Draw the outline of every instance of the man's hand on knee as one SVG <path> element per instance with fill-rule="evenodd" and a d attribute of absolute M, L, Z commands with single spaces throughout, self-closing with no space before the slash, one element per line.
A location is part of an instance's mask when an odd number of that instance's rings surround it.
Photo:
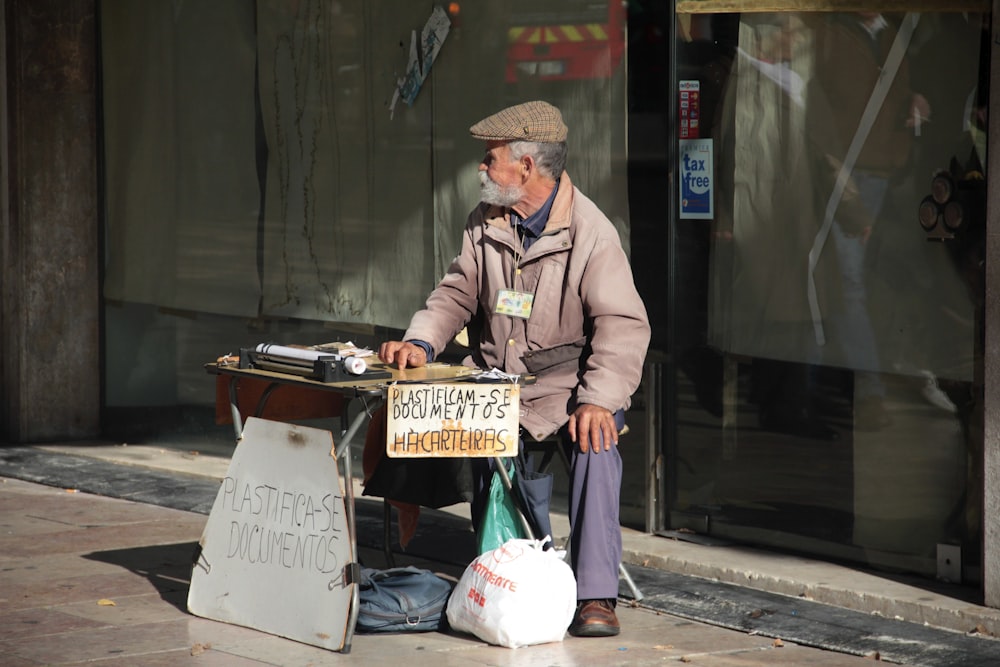
<path fill-rule="evenodd" d="M 570 416 L 568 428 L 571 439 L 578 444 L 581 452 L 586 453 L 590 448 L 596 453 L 601 452 L 601 443 L 604 442 L 604 450 L 610 450 L 612 445 L 618 446 L 618 432 L 614 414 L 605 408 L 590 404 L 580 404 Z"/>

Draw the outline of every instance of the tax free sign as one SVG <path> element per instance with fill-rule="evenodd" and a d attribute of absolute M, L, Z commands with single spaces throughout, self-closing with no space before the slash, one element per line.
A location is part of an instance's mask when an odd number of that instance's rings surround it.
<path fill-rule="evenodd" d="M 714 217 L 714 192 L 713 151 L 712 139 L 681 139 L 679 149 L 680 206 L 679 217 L 683 219 L 710 219 Z"/>

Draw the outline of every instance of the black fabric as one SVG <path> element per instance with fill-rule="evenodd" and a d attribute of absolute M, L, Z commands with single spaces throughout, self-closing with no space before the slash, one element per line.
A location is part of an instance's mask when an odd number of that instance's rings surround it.
<path fill-rule="evenodd" d="M 586 344 L 586 337 L 578 340 L 544 349 L 527 351 L 522 357 L 522 361 L 529 373 L 540 375 L 552 370 L 569 364 L 578 365 Z"/>
<path fill-rule="evenodd" d="M 521 509 L 532 528 L 534 539 L 541 539 L 547 536 L 552 537 L 552 532 L 550 516 L 550 508 L 554 479 L 552 473 L 545 473 L 539 472 L 535 469 L 533 457 L 524 457 L 522 444 L 522 454 L 515 458 L 515 470 L 514 485 Z"/>
<path fill-rule="evenodd" d="M 397 501 L 433 508 L 439 508 L 465 502 L 471 502 L 473 497 L 471 472 L 469 458 L 395 458 L 382 457 L 364 488 L 363 495 L 387 498 Z"/>

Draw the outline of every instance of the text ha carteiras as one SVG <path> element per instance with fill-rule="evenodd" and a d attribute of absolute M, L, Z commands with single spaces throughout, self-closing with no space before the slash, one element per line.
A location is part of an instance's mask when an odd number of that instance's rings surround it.
<path fill-rule="evenodd" d="M 517 454 L 520 385 L 514 384 L 472 384 L 468 383 L 436 384 L 394 384 L 388 391 L 388 422 L 386 452 L 389 457 L 476 457 L 513 456 Z"/>

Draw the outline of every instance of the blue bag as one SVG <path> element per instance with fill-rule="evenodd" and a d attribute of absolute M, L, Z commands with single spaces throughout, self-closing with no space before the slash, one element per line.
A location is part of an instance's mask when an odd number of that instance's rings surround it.
<path fill-rule="evenodd" d="M 359 591 L 359 610 L 355 631 L 361 633 L 430 631 L 438 630 L 444 617 L 445 606 L 452 589 L 451 583 L 429 571 L 411 566 L 381 570 L 362 567 Z"/>

